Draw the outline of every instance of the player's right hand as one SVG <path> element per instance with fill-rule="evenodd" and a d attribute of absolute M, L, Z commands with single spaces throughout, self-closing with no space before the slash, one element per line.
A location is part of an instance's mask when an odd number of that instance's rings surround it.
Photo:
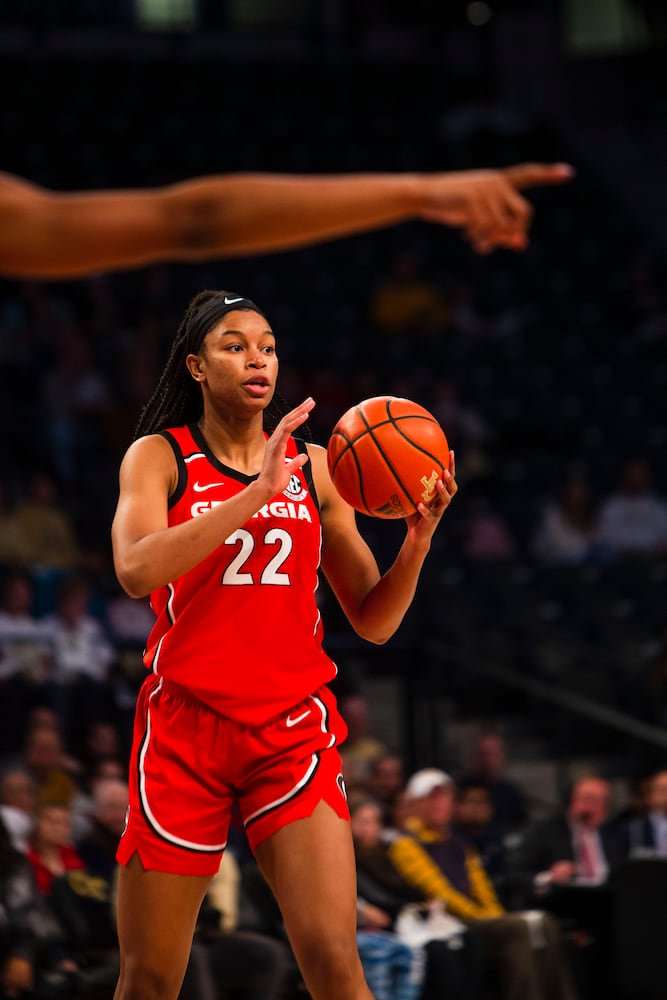
<path fill-rule="evenodd" d="M 293 458 L 286 460 L 286 451 L 289 438 L 295 430 L 307 420 L 309 414 L 315 406 L 315 401 L 309 397 L 284 416 L 280 421 L 267 442 L 263 466 L 257 481 L 263 484 L 271 497 L 281 492 L 288 486 L 291 476 L 308 461 L 308 454 L 300 454 Z"/>
<path fill-rule="evenodd" d="M 422 218 L 461 229 L 465 239 L 480 253 L 487 253 L 496 248 L 523 250 L 528 246 L 528 236 L 533 214 L 532 205 L 519 192 L 536 186 L 562 184 L 572 179 L 575 170 L 567 164 L 524 163 L 501 169 L 473 170 L 438 174 L 424 175 L 420 178 L 422 206 L 418 214 Z"/>

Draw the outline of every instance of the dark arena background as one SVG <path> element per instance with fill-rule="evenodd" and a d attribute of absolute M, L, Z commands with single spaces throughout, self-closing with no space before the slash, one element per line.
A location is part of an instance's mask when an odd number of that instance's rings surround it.
<path fill-rule="evenodd" d="M 0 10 L 2 170 L 58 191 L 149 187 L 214 173 L 428 172 L 504 166 L 525 161 L 570 162 L 577 172 L 570 184 L 528 192 L 535 214 L 528 250 L 476 255 L 455 230 L 417 221 L 279 254 L 119 271 L 68 282 L 0 281 L 0 548 L 4 597 L 0 615 L 0 741 L 4 773 L 26 758 L 35 727 L 56 725 L 75 818 L 85 825 L 95 754 L 126 762 L 149 608 L 125 598 L 115 580 L 109 545 L 120 463 L 190 297 L 203 288 L 235 289 L 262 305 L 278 337 L 282 394 L 294 405 L 309 394 L 318 402 L 311 421 L 314 440 L 324 445 L 339 415 L 365 397 L 390 394 L 414 399 L 437 415 L 456 453 L 459 493 L 436 535 L 412 607 L 396 636 L 383 647 L 356 638 L 323 581 L 319 593 L 327 649 L 340 669 L 334 688 L 351 730 L 346 776 L 351 790 L 365 791 L 371 746 L 399 757 L 406 776 L 424 766 L 443 768 L 458 781 L 475 769 L 481 738 L 492 732 L 505 756 L 502 777 L 518 788 L 525 811 L 503 830 L 496 887 L 507 907 L 528 908 L 517 863 L 523 836 L 552 813 L 566 814 L 570 786 L 584 776 L 599 775 L 610 796 L 603 823 L 626 848 L 603 882 L 545 891 L 530 904 L 554 911 L 560 920 L 580 1000 L 666 1000 L 667 957 L 656 935 L 667 919 L 667 844 L 632 841 L 631 831 L 667 824 L 667 424 L 667 16 L 659 0 L 413 0 L 409 5 L 392 0 L 71 0 L 3 0 Z M 98 688 L 68 713 L 53 681 L 68 629 L 95 666 L 75 666 Z M 280 936 L 279 921 L 262 909 L 239 835 L 242 896 L 238 926 Z M 358 517 L 383 569 L 402 540 L 403 525 Z M 36 629 L 32 640 L 13 624 L 15 590 L 24 586 L 22 614 Z M 85 996 L 112 997 L 113 987 L 90 978 Z M 306 995 L 293 968 L 280 995 Z M 56 628 L 68 599 L 80 621 Z"/>

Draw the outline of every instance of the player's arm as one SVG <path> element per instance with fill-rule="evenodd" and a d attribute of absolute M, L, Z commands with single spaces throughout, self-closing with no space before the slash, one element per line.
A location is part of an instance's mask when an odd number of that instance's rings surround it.
<path fill-rule="evenodd" d="M 453 476 L 445 472 L 446 482 L 439 481 L 437 499 L 431 509 L 420 505 L 420 511 L 406 520 L 407 530 L 405 539 L 392 566 L 381 576 L 374 556 L 357 530 L 354 511 L 337 493 L 328 472 L 325 449 L 314 445 L 308 445 L 319 500 L 323 534 L 322 569 L 351 625 L 361 637 L 378 644 L 384 643 L 395 633 L 412 602 L 423 563 L 430 548 L 431 539 L 440 517 L 456 492 L 457 487 Z"/>
<path fill-rule="evenodd" d="M 66 278 L 109 269 L 134 267 L 162 261 L 191 261 L 280 250 L 366 231 L 414 218 L 422 218 L 458 228 L 481 253 L 499 246 L 524 249 L 533 209 L 519 191 L 537 185 L 562 183 L 572 177 L 571 169 L 563 165 L 524 164 L 505 170 L 469 171 L 425 175 L 389 174 L 356 174 L 332 176 L 285 176 L 266 174 L 233 174 L 196 178 L 160 188 L 86 192 L 53 192 L 7 174 L 0 174 L 0 274 L 31 278 Z"/>
<path fill-rule="evenodd" d="M 112 541 L 115 571 L 120 584 L 131 597 L 141 597 L 183 575 L 216 550 L 228 536 L 241 526 L 269 500 L 288 486 L 290 476 L 307 460 L 305 454 L 286 461 L 285 452 L 289 436 L 306 418 L 314 403 L 310 397 L 283 417 L 267 445 L 263 468 L 258 478 L 237 495 L 179 525 L 168 526 L 168 499 L 176 488 L 178 473 L 173 450 L 162 435 L 150 435 L 139 439 L 130 446 L 121 464 L 119 498 L 112 526 Z"/>

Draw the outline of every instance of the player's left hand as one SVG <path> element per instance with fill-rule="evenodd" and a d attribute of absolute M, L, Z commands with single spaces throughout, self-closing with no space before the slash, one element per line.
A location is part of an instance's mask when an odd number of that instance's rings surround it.
<path fill-rule="evenodd" d="M 443 514 L 458 491 L 458 486 L 455 479 L 455 459 L 454 452 L 450 450 L 450 469 L 444 471 L 443 477 L 436 482 L 436 496 L 429 504 L 419 503 L 416 512 L 405 519 L 410 539 L 417 544 L 429 541 L 441 519 Z"/>
<path fill-rule="evenodd" d="M 484 254 L 498 248 L 505 248 L 520 251 L 528 246 L 528 234 L 532 220 L 533 207 L 519 192 L 535 186 L 563 184 L 573 178 L 575 170 L 568 164 L 524 163 L 501 169 L 475 170 L 426 175 L 420 177 L 422 205 L 419 214 L 421 218 L 461 229 L 464 237 L 477 252 Z"/>

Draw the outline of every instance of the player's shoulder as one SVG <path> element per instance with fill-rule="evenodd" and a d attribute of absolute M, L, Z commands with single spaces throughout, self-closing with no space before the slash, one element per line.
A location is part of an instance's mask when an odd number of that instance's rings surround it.
<path fill-rule="evenodd" d="M 160 433 L 155 433 L 143 436 L 133 441 L 126 451 L 122 464 L 125 469 L 141 468 L 158 470 L 162 467 L 172 467 L 175 461 L 174 451 L 168 439 Z"/>

